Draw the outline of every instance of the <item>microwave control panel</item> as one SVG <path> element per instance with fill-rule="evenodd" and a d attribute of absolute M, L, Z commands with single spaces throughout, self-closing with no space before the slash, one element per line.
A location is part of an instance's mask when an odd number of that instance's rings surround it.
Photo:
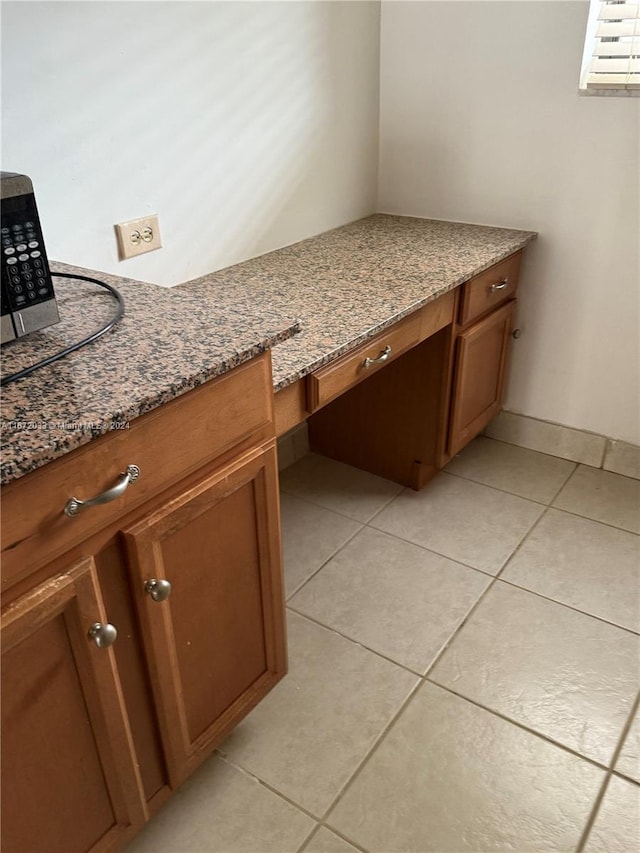
<path fill-rule="evenodd" d="M 0 237 L 2 261 L 2 343 L 57 322 L 59 318 L 51 276 L 44 245 L 34 196 L 32 192 L 22 192 L 5 198 L 3 173 L 3 196 L 1 204 L 1 222 Z"/>

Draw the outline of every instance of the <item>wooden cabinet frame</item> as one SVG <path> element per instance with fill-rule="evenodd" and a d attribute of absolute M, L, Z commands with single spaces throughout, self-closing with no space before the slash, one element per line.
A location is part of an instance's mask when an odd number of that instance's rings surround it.
<path fill-rule="evenodd" d="M 505 367 L 515 308 L 515 299 L 489 314 L 470 327 L 459 333 L 456 343 L 456 358 L 449 432 L 449 456 L 455 455 L 497 415 L 501 407 L 504 388 Z"/>
<path fill-rule="evenodd" d="M 179 785 L 234 726 L 272 687 L 286 671 L 286 643 L 284 630 L 283 597 L 279 568 L 280 558 L 278 543 L 279 519 L 278 504 L 268 500 L 277 488 L 277 470 L 275 448 L 273 443 L 267 449 L 261 448 L 247 454 L 234 464 L 213 473 L 169 503 L 125 531 L 134 588 L 134 596 L 141 624 L 171 785 Z M 252 489 L 255 512 L 255 523 L 262 604 L 266 669 L 238 697 L 195 738 L 190 736 L 185 703 L 186 692 L 179 664 L 172 612 L 171 597 L 163 602 L 154 602 L 145 592 L 145 582 L 151 578 L 167 579 L 161 546 L 165 538 L 179 532 L 198 517 L 246 486 Z M 181 583 L 178 577 L 170 579 L 175 584 Z"/>
<path fill-rule="evenodd" d="M 1 634 L 3 656 L 7 655 L 19 644 L 35 634 L 55 619 L 62 616 L 67 634 L 75 667 L 112 806 L 115 822 L 92 847 L 92 851 L 108 851 L 118 846 L 146 821 L 148 816 L 123 697 L 112 648 L 98 648 L 88 636 L 88 630 L 95 622 L 108 622 L 93 559 L 85 559 L 16 600 L 3 614 Z M 44 786 L 72 785 L 69 780 L 61 780 L 54 775 L 57 768 L 51 767 L 52 777 L 38 780 Z M 38 791 L 32 790 L 29 795 L 37 799 Z M 42 827 L 43 839 L 48 827 Z M 46 656 L 48 649 L 44 648 L 41 654 Z"/>
<path fill-rule="evenodd" d="M 125 434 L 104 436 L 8 485 L 3 492 L 3 604 L 1 628 L 8 698 L 3 703 L 3 744 L 7 760 L 2 849 L 33 853 L 55 848 L 70 853 L 101 853 L 122 848 L 169 795 L 285 674 L 287 665 L 280 536 L 280 523 L 270 353 L 265 353 L 136 420 Z M 115 473 L 142 460 L 140 482 L 112 501 L 89 508 L 73 519 L 62 512 L 72 494 L 84 499 L 113 485 Z M 143 589 L 145 579 L 165 577 L 165 564 L 181 568 L 182 594 L 167 601 L 152 601 Z M 96 623 L 113 622 L 119 633 L 113 647 L 97 647 L 87 632 Z M 185 655 L 185 638 L 195 640 Z"/>

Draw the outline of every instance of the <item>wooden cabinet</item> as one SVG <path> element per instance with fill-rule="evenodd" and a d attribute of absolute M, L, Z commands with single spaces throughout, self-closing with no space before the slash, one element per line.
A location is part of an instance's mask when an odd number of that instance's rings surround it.
<path fill-rule="evenodd" d="M 275 489 L 275 449 L 271 447 L 246 455 L 241 461 L 215 472 L 125 531 L 131 563 L 134 597 L 141 623 L 171 785 L 179 785 L 232 727 L 280 678 L 285 668 L 285 649 L 281 608 L 282 592 L 279 579 L 278 518 L 269 503 Z M 155 586 L 167 591 L 172 589 L 167 599 L 154 600 Z"/>
<path fill-rule="evenodd" d="M 6 853 L 118 850 L 235 725 L 286 673 L 286 660 L 275 440 L 269 357 L 268 353 L 132 422 L 130 434 L 102 438 L 6 486 L 3 493 L 2 679 L 2 850 Z M 116 482 L 121 471 L 142 459 L 139 482 L 131 483 L 122 495 L 103 505 L 86 507 L 76 518 L 64 516 L 63 508 L 70 497 L 87 498 Z M 118 637 L 108 630 L 100 648 L 90 630 L 97 625 L 114 625 Z M 23 502 L 32 495 L 36 508 L 35 521 Z"/>
<path fill-rule="evenodd" d="M 459 334 L 456 343 L 456 362 L 449 431 L 449 453 L 454 455 L 479 433 L 500 410 L 503 392 L 505 365 L 515 306 L 515 299 Z"/>
<path fill-rule="evenodd" d="M 352 388 L 360 382 L 371 377 L 374 373 L 385 369 L 400 355 L 418 344 L 420 340 L 421 312 L 417 311 L 395 324 L 389 329 L 328 365 L 310 374 L 307 380 L 307 408 L 309 412 L 314 412 L 329 402 Z"/>
<path fill-rule="evenodd" d="M 420 490 L 452 457 L 474 438 L 500 410 L 522 250 L 504 259 L 408 317 L 366 344 L 308 375 L 306 401 L 298 388 L 286 389 L 277 408 L 280 423 L 286 428 L 308 418 L 310 446 L 313 451 Z M 364 361 L 379 354 L 373 369 Z M 390 346 L 389 358 L 380 358 Z"/>
<path fill-rule="evenodd" d="M 518 252 L 469 280 L 462 287 L 458 322 L 455 327 L 452 342 L 453 349 L 451 397 L 448 429 L 446 435 L 446 453 L 443 458 L 443 464 L 476 436 L 500 412 L 504 389 L 506 364 L 516 302 L 515 295 L 517 290 L 522 252 Z"/>
<path fill-rule="evenodd" d="M 87 635 L 94 624 L 109 624 L 92 559 L 85 559 L 26 593 L 6 609 L 2 618 L 2 849 L 6 851 L 77 851 L 110 849 L 145 821 L 146 809 L 113 649 L 98 646 Z"/>

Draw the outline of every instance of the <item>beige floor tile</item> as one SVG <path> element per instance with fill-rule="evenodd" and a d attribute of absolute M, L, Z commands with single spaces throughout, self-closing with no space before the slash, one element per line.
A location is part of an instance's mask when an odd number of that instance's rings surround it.
<path fill-rule="evenodd" d="M 332 632 L 290 612 L 288 621 L 289 641 L 289 674 L 234 731 L 219 748 L 235 764 L 239 764 L 315 815 L 322 814 L 419 680 L 410 673 Z"/>
<path fill-rule="evenodd" d="M 597 816 L 584 848 L 587 853 L 638 853 L 640 849 L 640 788 L 632 783 L 614 777 L 611 778 Z"/>
<path fill-rule="evenodd" d="M 555 507 L 640 534 L 640 481 L 609 472 L 580 465 L 553 503 Z"/>
<path fill-rule="evenodd" d="M 639 686 L 640 638 L 631 633 L 499 581 L 486 595 L 434 668 L 430 677 L 437 682 L 604 764 L 609 763 L 628 717 Z"/>
<path fill-rule="evenodd" d="M 640 783 L 640 711 L 638 711 L 631 727 L 624 742 L 615 767 L 616 771 Z"/>
<path fill-rule="evenodd" d="M 513 851 L 573 851 L 581 835 L 602 780 L 603 772 L 581 759 L 427 682 L 415 695 L 326 820 L 332 826 L 366 849 L 388 853 L 469 852 L 506 850 Z"/>
<path fill-rule="evenodd" d="M 544 511 L 542 505 L 442 472 L 421 492 L 405 491 L 396 498 L 371 522 L 372 526 L 435 551 L 445 556 L 490 573 L 497 573 L 525 534 Z"/>
<path fill-rule="evenodd" d="M 581 610 L 640 633 L 640 536 L 557 510 L 550 509 L 527 538 L 503 571 L 501 578 Z"/>
<path fill-rule="evenodd" d="M 359 853 L 354 847 L 329 830 L 325 827 L 320 827 L 309 842 L 303 849 L 303 853 Z"/>
<path fill-rule="evenodd" d="M 351 537 L 361 528 L 361 524 L 345 517 L 287 494 L 283 493 L 281 499 L 282 534 L 283 547 L 285 586 L 287 596 L 291 595 Z"/>
<path fill-rule="evenodd" d="M 215 755 L 205 763 L 175 794 L 126 849 L 127 853 L 209 853 L 216 851 L 223 853 L 295 853 L 314 827 L 314 821 L 245 773 L 228 765 Z"/>
<path fill-rule="evenodd" d="M 307 500 L 360 522 L 366 522 L 402 490 L 402 486 L 382 478 L 330 459 L 314 454 L 310 454 L 282 472 L 280 482 L 282 491 Z"/>
<path fill-rule="evenodd" d="M 574 463 L 513 445 L 480 436 L 472 442 L 446 466 L 446 471 L 511 493 L 526 498 L 544 503 L 550 503 L 576 467 Z"/>
<path fill-rule="evenodd" d="M 362 644 L 419 673 L 424 673 L 491 581 L 489 577 L 414 545 L 366 527 L 290 600 L 290 606 Z"/>

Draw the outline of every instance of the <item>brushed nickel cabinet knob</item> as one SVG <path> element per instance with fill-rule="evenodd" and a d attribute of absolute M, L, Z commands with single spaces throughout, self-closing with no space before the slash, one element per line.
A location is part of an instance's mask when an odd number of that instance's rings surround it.
<path fill-rule="evenodd" d="M 94 640 L 95 644 L 100 648 L 104 648 L 112 646 L 115 642 L 117 638 L 117 630 L 114 625 L 108 623 L 104 624 L 98 622 L 91 626 L 88 633 L 89 637 Z"/>
<path fill-rule="evenodd" d="M 165 601 L 170 596 L 172 587 L 170 581 L 163 579 L 158 580 L 154 578 L 147 581 L 144 588 L 153 601 L 158 602 Z"/>

